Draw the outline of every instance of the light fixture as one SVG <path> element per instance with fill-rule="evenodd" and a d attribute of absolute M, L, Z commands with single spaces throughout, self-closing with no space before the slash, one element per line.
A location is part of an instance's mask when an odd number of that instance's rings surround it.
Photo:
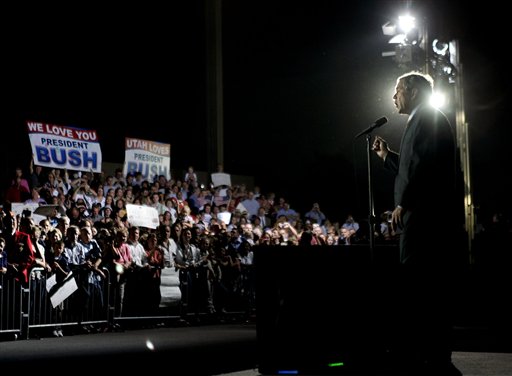
<path fill-rule="evenodd" d="M 449 45 L 448 43 L 440 41 L 439 39 L 434 39 L 432 43 L 433 52 L 439 55 L 444 56 L 448 53 Z"/>

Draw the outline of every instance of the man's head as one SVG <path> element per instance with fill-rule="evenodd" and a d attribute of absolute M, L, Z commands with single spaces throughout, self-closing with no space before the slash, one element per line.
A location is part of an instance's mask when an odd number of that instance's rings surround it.
<path fill-rule="evenodd" d="M 416 106 L 422 103 L 428 103 L 433 91 L 433 81 L 431 77 L 417 72 L 412 72 L 403 75 L 398 78 L 393 99 L 399 113 L 402 114 L 410 114 Z"/>

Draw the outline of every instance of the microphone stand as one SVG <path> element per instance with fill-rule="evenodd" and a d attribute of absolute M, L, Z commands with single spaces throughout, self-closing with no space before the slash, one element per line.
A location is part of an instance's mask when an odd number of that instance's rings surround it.
<path fill-rule="evenodd" d="M 373 195 L 372 175 L 371 154 L 371 133 L 374 129 L 379 127 L 385 124 L 389 120 L 385 117 L 381 117 L 374 122 L 370 127 L 356 135 L 356 139 L 363 135 L 366 135 L 367 145 L 368 183 L 368 185 L 369 217 L 368 215 L 369 233 L 370 259 L 372 263 L 374 259 L 374 235 L 375 215 Z"/>
<path fill-rule="evenodd" d="M 369 238 L 370 256 L 370 260 L 373 264 L 374 256 L 374 230 L 375 214 L 373 194 L 372 174 L 371 153 L 371 135 L 369 131 L 366 135 L 367 147 L 367 159 L 368 181 L 368 194 L 369 214 L 368 218 L 369 228 Z"/>

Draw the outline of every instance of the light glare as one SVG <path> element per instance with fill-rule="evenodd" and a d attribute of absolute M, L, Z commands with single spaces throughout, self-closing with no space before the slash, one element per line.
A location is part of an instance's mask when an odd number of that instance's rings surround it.
<path fill-rule="evenodd" d="M 430 104 L 434 107 L 439 109 L 444 107 L 446 103 L 446 97 L 444 93 L 436 92 L 435 91 L 432 95 L 430 100 Z"/>
<path fill-rule="evenodd" d="M 415 28 L 415 17 L 413 17 L 409 15 L 404 15 L 406 16 L 399 16 L 399 27 L 403 32 L 407 34 L 409 32 L 414 28 Z"/>

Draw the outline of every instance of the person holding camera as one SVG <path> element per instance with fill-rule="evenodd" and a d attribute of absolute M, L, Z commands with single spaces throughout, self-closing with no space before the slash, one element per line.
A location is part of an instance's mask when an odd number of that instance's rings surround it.
<path fill-rule="evenodd" d="M 311 210 L 309 211 L 305 214 L 305 218 L 311 220 L 315 223 L 319 224 L 320 226 L 323 225 L 323 224 L 326 219 L 326 218 L 325 214 L 321 211 L 318 203 L 314 203 Z"/>

